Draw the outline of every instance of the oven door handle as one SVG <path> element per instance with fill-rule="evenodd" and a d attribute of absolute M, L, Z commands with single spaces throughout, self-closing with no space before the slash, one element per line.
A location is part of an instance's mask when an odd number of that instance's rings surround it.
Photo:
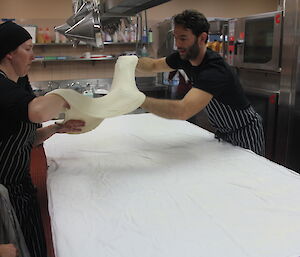
<path fill-rule="evenodd" d="M 237 55 L 237 51 L 238 47 L 244 44 L 244 40 L 242 39 L 237 39 L 239 40 L 235 41 L 234 46 L 234 54 Z"/>
<path fill-rule="evenodd" d="M 256 93 L 256 95 L 260 95 L 269 96 L 274 94 L 279 95 L 280 91 L 274 90 L 263 89 L 259 88 L 261 89 L 255 88 L 243 87 L 244 92 L 247 93 L 255 95 Z"/>

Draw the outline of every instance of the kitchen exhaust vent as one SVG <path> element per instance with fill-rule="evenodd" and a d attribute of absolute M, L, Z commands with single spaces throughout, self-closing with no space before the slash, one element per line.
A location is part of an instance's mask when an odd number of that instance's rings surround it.
<path fill-rule="evenodd" d="M 104 5 L 104 13 L 108 13 L 124 15 L 133 15 L 144 10 L 151 8 L 169 1 L 171 0 L 105 0 L 103 1 Z"/>
<path fill-rule="evenodd" d="M 102 31 L 106 24 L 118 23 L 120 17 L 134 15 L 142 11 L 153 7 L 169 1 L 171 0 L 72 0 L 73 5 L 74 15 L 68 18 L 65 24 L 56 27 L 55 30 L 64 35 L 76 46 L 80 41 L 92 46 L 99 47 L 104 47 L 104 44 L 102 40 Z"/>

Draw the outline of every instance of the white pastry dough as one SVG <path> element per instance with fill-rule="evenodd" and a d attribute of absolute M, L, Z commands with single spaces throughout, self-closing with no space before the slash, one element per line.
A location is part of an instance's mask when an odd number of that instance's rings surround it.
<path fill-rule="evenodd" d="M 57 89 L 47 94 L 56 94 L 62 96 L 69 104 L 71 108 L 65 111 L 65 117 L 64 122 L 73 119 L 80 120 L 84 120 L 86 124 L 80 133 L 87 132 L 95 128 L 106 118 L 117 116 L 131 112 L 138 108 L 145 100 L 145 95 L 137 89 L 135 81 L 135 70 L 138 60 L 137 56 L 120 56 L 117 61 L 115 67 L 112 85 L 110 92 L 107 95 L 100 98 L 92 98 L 83 95 L 71 89 Z"/>

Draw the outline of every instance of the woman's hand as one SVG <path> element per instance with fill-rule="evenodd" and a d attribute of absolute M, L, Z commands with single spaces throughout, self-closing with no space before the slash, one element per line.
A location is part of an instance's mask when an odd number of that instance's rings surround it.
<path fill-rule="evenodd" d="M 80 132 L 81 130 L 81 128 L 85 126 L 85 122 L 81 120 L 69 120 L 63 124 L 56 123 L 57 128 L 56 133 L 73 133 Z"/>
<path fill-rule="evenodd" d="M 53 135 L 57 133 L 77 133 L 81 132 L 83 126 L 84 127 L 85 126 L 85 122 L 81 120 L 69 120 L 63 124 L 61 123 L 57 123 L 50 125 L 46 127 L 38 128 L 36 134 L 35 140 L 33 145 L 36 146 L 42 143 Z"/>
<path fill-rule="evenodd" d="M 0 257 L 16 257 L 17 255 L 17 251 L 16 247 L 12 244 L 0 244 Z"/>

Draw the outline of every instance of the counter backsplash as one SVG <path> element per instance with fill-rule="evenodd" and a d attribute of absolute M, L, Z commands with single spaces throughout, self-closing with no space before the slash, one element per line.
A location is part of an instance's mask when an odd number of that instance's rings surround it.
<path fill-rule="evenodd" d="M 80 93 L 91 96 L 95 97 L 105 95 L 110 90 L 112 82 L 112 78 L 105 78 L 103 79 L 92 79 L 70 80 L 62 80 L 46 81 L 32 82 L 31 84 L 34 91 L 36 95 L 40 96 L 45 94 L 53 90 L 60 88 L 67 89 L 67 88 L 75 90 Z M 153 88 L 157 86 L 156 84 L 157 78 L 155 77 L 137 77 L 136 80 L 137 87 L 141 89 Z"/>

